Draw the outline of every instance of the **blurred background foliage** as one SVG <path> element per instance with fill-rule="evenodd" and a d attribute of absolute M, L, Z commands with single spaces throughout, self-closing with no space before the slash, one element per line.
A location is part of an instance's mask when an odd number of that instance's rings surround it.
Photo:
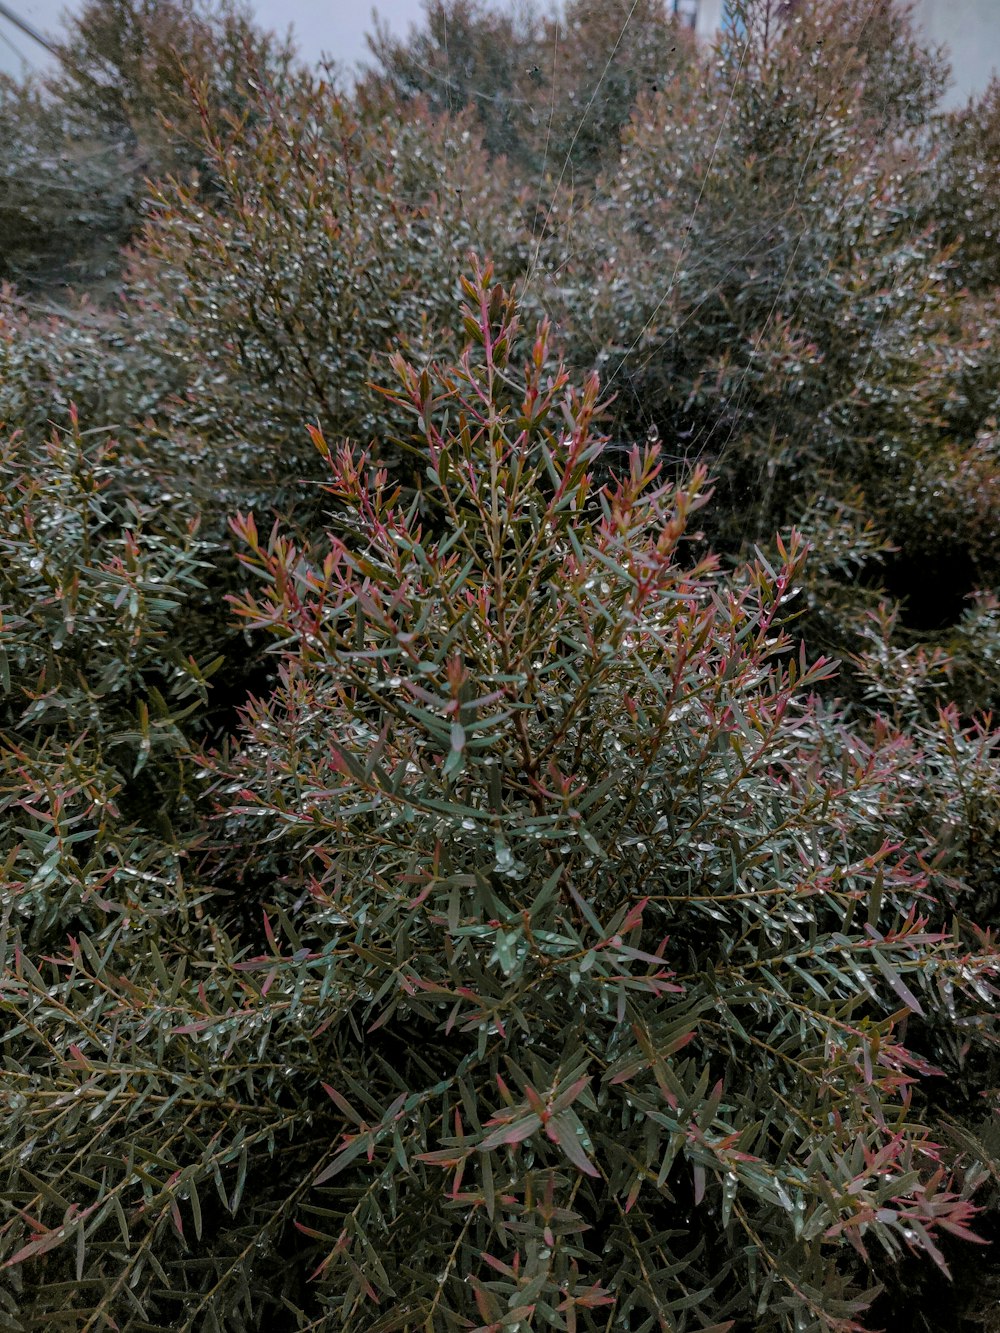
<path fill-rule="evenodd" d="M 700 48 L 657 0 L 570 0 L 563 14 L 436 0 L 405 42 L 376 27 L 367 74 L 313 71 L 235 4 L 90 0 L 64 28 L 58 74 L 0 86 L 0 996 L 3 1013 L 0 1327 L 147 1330 L 713 1330 L 988 1329 L 1000 1290 L 997 1263 L 968 1238 L 998 1233 L 996 997 L 1000 778 L 993 718 L 1000 678 L 1000 357 L 996 229 L 1000 90 L 945 112 L 946 65 L 899 3 L 841 0 L 800 8 L 743 0 L 717 49 Z"/>

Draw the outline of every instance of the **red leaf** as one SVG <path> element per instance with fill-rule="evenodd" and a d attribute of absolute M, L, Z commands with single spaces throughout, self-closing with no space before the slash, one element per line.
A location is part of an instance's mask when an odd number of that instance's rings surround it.
<path fill-rule="evenodd" d="M 349 1136 L 349 1140 L 345 1146 L 334 1159 L 313 1181 L 313 1185 L 321 1185 L 336 1175 L 364 1151 L 372 1152 L 373 1138 L 369 1135 Z"/>
<path fill-rule="evenodd" d="M 14 1254 L 3 1266 L 7 1268 L 31 1258 L 36 1257 L 55 1248 L 66 1240 L 68 1234 L 61 1226 L 48 1231 L 44 1235 L 29 1242 Z"/>
<path fill-rule="evenodd" d="M 619 933 L 624 934 L 629 932 L 637 926 L 641 925 L 643 913 L 645 908 L 648 904 L 650 898 L 647 897 L 642 899 L 631 907 L 623 920 L 619 929 Z"/>
<path fill-rule="evenodd" d="M 90 1069 L 91 1065 L 82 1052 L 78 1045 L 71 1043 L 68 1048 L 76 1063 L 85 1068 Z"/>
<path fill-rule="evenodd" d="M 324 1082 L 320 1085 L 341 1111 L 358 1125 L 363 1127 L 364 1122 L 360 1115 L 343 1096 L 330 1085 Z"/>
<path fill-rule="evenodd" d="M 328 1239 L 325 1233 L 309 1227 L 298 1221 L 293 1219 L 293 1226 L 303 1234 L 317 1240 L 324 1241 Z"/>
<path fill-rule="evenodd" d="M 265 934 L 268 942 L 273 952 L 278 954 L 275 938 L 267 912 L 263 910 L 263 918 Z"/>
<path fill-rule="evenodd" d="M 600 1172 L 588 1158 L 577 1134 L 575 1119 L 565 1114 L 561 1114 L 551 1117 L 546 1126 L 546 1132 L 549 1138 L 559 1146 L 568 1159 L 580 1170 L 589 1176 L 600 1177 Z"/>
<path fill-rule="evenodd" d="M 487 1151 L 502 1146 L 512 1146 L 528 1138 L 540 1128 L 542 1123 L 540 1117 L 535 1114 L 529 1114 L 512 1122 L 505 1123 L 488 1135 L 479 1145 L 480 1150 Z"/>
<path fill-rule="evenodd" d="M 590 1084 L 590 1076 L 584 1076 L 577 1080 L 556 1098 L 552 1104 L 552 1110 L 557 1113 L 569 1107 Z"/>

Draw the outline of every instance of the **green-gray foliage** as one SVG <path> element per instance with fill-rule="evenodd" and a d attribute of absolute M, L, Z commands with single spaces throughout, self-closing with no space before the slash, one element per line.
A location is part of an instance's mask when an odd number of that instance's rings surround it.
<path fill-rule="evenodd" d="M 265 87 L 255 114 L 211 138 L 208 147 L 217 184 L 212 206 L 176 182 L 156 192 L 156 211 L 134 271 L 132 287 L 156 308 L 159 345 L 169 344 L 189 386 L 186 420 L 272 479 L 299 476 L 312 453 L 304 427 L 310 421 L 337 437 L 389 440 L 385 409 L 368 381 L 382 377 L 386 353 L 402 343 L 422 355 L 458 347 L 458 332 L 453 328 L 455 278 L 470 248 L 493 251 L 512 273 L 522 260 L 519 230 L 509 222 L 515 203 L 501 169 L 490 171 L 470 121 L 434 118 L 420 106 L 403 111 L 364 98 L 353 105 L 322 81 L 303 76 L 281 100 Z"/>
<path fill-rule="evenodd" d="M 15 280 L 42 289 L 55 289 L 66 283 L 109 289 L 120 274 L 120 249 L 135 235 L 148 201 L 148 180 L 175 175 L 210 186 L 201 142 L 202 114 L 216 120 L 241 113 L 246 104 L 246 71 L 253 66 L 279 88 L 289 74 L 293 59 L 291 46 L 256 28 L 245 8 L 226 0 L 206 5 L 194 0 L 90 0 L 65 16 L 63 35 L 56 39 L 59 62 L 49 74 L 20 81 L 0 76 L 0 280 Z"/>
<path fill-rule="evenodd" d="M 762 558 L 724 577 L 691 530 L 706 479 L 666 483 L 656 447 L 633 449 L 615 483 L 595 486 L 597 381 L 572 391 L 538 335 L 523 377 L 514 372 L 515 305 L 486 272 L 465 283 L 469 348 L 459 363 L 427 374 L 396 358 L 396 407 L 411 414 L 426 451 L 429 530 L 365 456 L 314 437 L 330 468 L 331 533 L 304 547 L 242 514 L 233 523 L 254 588 L 234 600 L 235 615 L 278 649 L 276 690 L 247 704 L 237 742 L 191 766 L 180 713 L 158 724 L 143 659 L 177 598 L 163 589 L 193 577 L 191 537 L 118 533 L 102 508 L 100 553 L 85 549 L 105 457 L 90 460 L 79 434 L 49 454 L 74 512 L 80 607 L 113 593 L 120 620 L 102 621 L 114 653 L 125 731 L 83 733 L 103 787 L 68 746 L 35 779 L 50 717 L 78 718 L 98 687 L 62 667 L 68 593 L 30 591 L 44 621 L 13 609 L 8 634 L 59 665 L 57 694 L 10 721 L 8 799 L 28 824 L 9 856 L 5 897 L 4 1148 L 8 1323 L 179 1330 L 326 1327 L 355 1331 L 479 1328 L 849 1329 L 867 1302 L 866 1288 L 908 1251 L 943 1266 L 941 1232 L 966 1237 L 977 1150 L 951 1168 L 924 1114 L 935 1062 L 953 1065 L 992 1031 L 996 949 L 957 904 L 985 849 L 950 847 L 914 808 L 914 766 L 945 769 L 950 746 L 965 774 L 987 772 L 993 740 L 942 717 L 940 744 L 912 729 L 852 723 L 812 693 L 832 668 L 795 647 L 780 625 L 806 553 L 794 536 L 775 567 Z M 113 806 L 144 754 L 171 756 L 183 787 L 127 821 Z M 199 701 L 202 671 L 177 661 L 173 681 Z M 207 825 L 190 800 L 209 778 L 217 817 Z"/>
<path fill-rule="evenodd" d="M 995 1128 L 999 803 L 997 731 L 974 709 L 995 696 L 999 656 L 996 296 L 984 260 L 988 199 L 964 237 L 935 173 L 987 170 L 989 105 L 938 118 L 941 63 L 919 47 L 897 6 L 838 0 L 782 31 L 769 0 L 744 5 L 749 42 L 732 39 L 710 69 L 688 45 L 662 61 L 660 7 L 640 4 L 629 48 L 655 84 L 636 106 L 618 170 L 593 126 L 620 124 L 636 90 L 607 57 L 624 22 L 618 6 L 576 5 L 557 85 L 542 90 L 513 172 L 484 151 L 473 108 L 395 104 L 384 82 L 348 94 L 222 43 L 182 4 L 193 99 L 181 113 L 177 66 L 134 35 L 156 9 L 108 0 L 86 9 L 75 49 L 93 57 L 111 35 L 128 37 L 101 98 L 78 97 L 78 122 L 146 126 L 167 93 L 184 131 L 154 141 L 192 176 L 160 186 L 118 309 L 3 291 L 0 307 L 0 1148 L 0 1326 L 14 1330 L 506 1330 L 736 1332 L 966 1327 L 987 1284 L 969 1230 L 993 1234 L 1000 1169 Z M 463 29 L 465 85 L 497 73 L 486 22 Z M 498 287 L 488 266 L 458 285 L 469 246 L 493 250 Z M 919 604 L 938 576 L 951 600 L 938 624 Z M 542 307 L 550 307 L 575 371 L 561 371 Z M 58 105 L 25 99 L 24 126 Z"/>

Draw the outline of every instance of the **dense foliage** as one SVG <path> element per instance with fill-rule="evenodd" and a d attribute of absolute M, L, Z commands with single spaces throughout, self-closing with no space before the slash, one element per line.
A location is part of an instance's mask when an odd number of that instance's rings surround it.
<path fill-rule="evenodd" d="M 806 8 L 743 0 L 717 49 L 700 49 L 661 4 L 570 3 L 563 18 L 436 0 L 406 44 L 377 32 L 373 68 L 350 90 L 308 71 L 237 8 L 92 0 L 68 29 L 60 77 L 0 89 L 0 255 L 22 289 L 0 288 L 0 1159 L 0 1326 L 4 1329 L 466 1331 L 744 1333 L 973 1328 L 1000 1291 L 1000 1270 L 978 1242 L 1000 1236 L 997 1028 L 1000 752 L 992 715 L 1000 673 L 1000 367 L 993 258 L 997 93 L 945 112 L 946 66 L 898 4 L 837 0 Z"/>
<path fill-rule="evenodd" d="M 850 3 L 811 10 L 777 35 L 728 39 L 708 79 L 684 70 L 661 91 L 641 101 L 624 139 L 621 166 L 603 180 L 574 220 L 573 244 L 548 303 L 575 346 L 597 362 L 620 397 L 619 428 L 627 438 L 649 430 L 684 441 L 683 453 L 709 462 L 723 489 L 718 540 L 731 547 L 747 536 L 765 542 L 778 526 L 796 521 L 812 534 L 818 523 L 809 506 L 839 503 L 862 565 L 870 544 L 857 536 L 855 490 L 865 492 L 860 510 L 897 549 L 896 582 L 902 592 L 912 578 L 929 603 L 912 611 L 925 630 L 950 617 L 953 605 L 936 606 L 914 565 L 948 566 L 969 592 L 979 577 L 995 583 L 997 569 L 962 568 L 987 552 L 969 504 L 948 505 L 996 408 L 993 358 L 962 326 L 942 234 L 926 225 L 925 202 L 934 159 L 920 148 L 926 133 L 926 106 L 939 87 L 940 70 L 929 57 L 921 59 L 903 15 L 864 45 L 853 40 L 870 5 Z M 990 400 L 968 414 L 967 399 L 985 358 Z"/>
<path fill-rule="evenodd" d="M 380 27 L 369 41 L 378 66 L 367 74 L 367 82 L 404 100 L 422 96 L 438 113 L 472 109 L 490 152 L 507 155 L 514 169 L 534 180 L 547 177 L 563 186 L 591 178 L 600 165 L 616 159 L 619 133 L 626 124 L 639 94 L 660 86 L 677 66 L 691 62 L 695 52 L 691 36 L 671 18 L 661 0 L 569 0 L 559 15 L 542 15 L 529 7 L 499 10 L 478 0 L 427 0 L 425 22 L 402 40 Z"/>
<path fill-rule="evenodd" d="M 241 113 L 246 104 L 244 77 L 249 66 L 280 87 L 292 70 L 291 47 L 256 29 L 246 10 L 228 0 L 212 5 L 189 0 L 88 0 L 68 16 L 66 32 L 57 47 L 62 61 L 47 78 L 21 85 L 0 75 L 0 278 L 45 287 L 56 281 L 94 284 L 118 272 L 121 247 L 136 233 L 147 199 L 146 180 L 176 173 L 204 187 L 206 162 L 201 139 L 204 112 L 214 119 Z"/>
<path fill-rule="evenodd" d="M 157 211 L 132 272 L 133 290 L 155 314 L 157 344 L 187 379 L 191 424 L 221 440 L 237 439 L 246 446 L 246 466 L 297 479 L 308 462 L 304 422 L 313 422 L 335 436 L 387 438 L 385 413 L 371 387 L 390 348 L 402 337 L 421 355 L 458 350 L 454 316 L 457 274 L 470 250 L 493 252 L 512 274 L 523 257 L 505 225 L 512 190 L 501 172 L 492 172 L 467 120 L 434 118 L 419 106 L 403 114 L 377 100 L 348 102 L 322 81 L 303 74 L 278 103 L 264 91 L 260 116 L 243 119 L 228 138 L 212 137 L 207 144 L 215 183 L 215 206 L 208 210 L 196 187 L 167 184 L 154 195 Z"/>

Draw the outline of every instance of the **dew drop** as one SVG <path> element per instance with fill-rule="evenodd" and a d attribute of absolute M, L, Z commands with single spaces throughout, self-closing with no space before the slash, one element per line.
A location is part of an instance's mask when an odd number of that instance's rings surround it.
<path fill-rule="evenodd" d="M 494 870 L 500 873 L 508 873 L 514 866 L 514 857 L 509 847 L 501 847 L 497 849 Z"/>

